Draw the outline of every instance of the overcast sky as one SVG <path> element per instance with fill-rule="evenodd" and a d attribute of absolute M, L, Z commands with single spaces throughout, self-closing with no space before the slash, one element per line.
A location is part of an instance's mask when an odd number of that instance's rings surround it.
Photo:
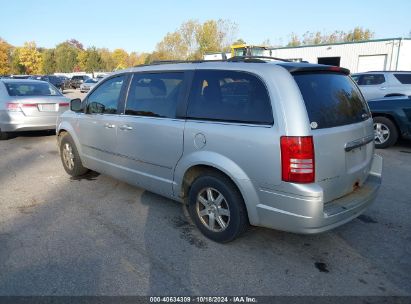
<path fill-rule="evenodd" d="M 375 32 L 376 38 L 408 37 L 411 31 L 411 0 L 392 0 L 388 2 L 375 0 L 346 0 L 342 1 L 322 0 L 290 0 L 286 1 L 266 0 L 245 1 L 239 0 L 204 0 L 200 1 L 166 0 L 141 1 L 137 0 L 89 0 L 85 1 L 75 0 L 15 0 L 2 2 L 0 13 L 0 36 L 11 44 L 19 46 L 26 41 L 36 41 L 39 46 L 50 48 L 61 42 L 71 38 L 79 40 L 86 46 L 106 47 L 110 49 L 123 48 L 128 51 L 152 51 L 165 34 L 175 30 L 185 21 L 196 18 L 201 22 L 209 19 L 228 19 L 238 24 L 238 37 L 249 43 L 257 44 L 269 38 L 272 44 L 285 44 L 292 32 L 302 35 L 305 31 L 320 31 L 329 33 L 335 30 L 347 31 L 355 26 L 362 26 Z"/>

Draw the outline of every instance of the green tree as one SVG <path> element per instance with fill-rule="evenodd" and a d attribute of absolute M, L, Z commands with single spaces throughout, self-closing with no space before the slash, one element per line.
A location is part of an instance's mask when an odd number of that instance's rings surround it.
<path fill-rule="evenodd" d="M 102 62 L 101 57 L 96 47 L 91 47 L 86 50 L 87 55 L 86 68 L 84 69 L 88 72 L 92 72 L 93 74 L 96 70 L 97 71 L 101 70 Z"/>
<path fill-rule="evenodd" d="M 25 70 L 27 74 L 40 74 L 42 70 L 42 57 L 41 53 L 37 50 L 36 45 L 37 44 L 33 41 L 31 42 L 25 42 L 23 47 L 20 50 L 19 58 L 20 60 L 20 64 L 25 67 Z"/>
<path fill-rule="evenodd" d="M 238 39 L 231 44 L 235 45 L 239 45 L 246 44 L 246 41 L 241 38 Z"/>
<path fill-rule="evenodd" d="M 56 70 L 59 72 L 73 72 L 75 68 L 77 65 L 77 58 L 79 51 L 80 50 L 76 47 L 67 42 L 64 42 L 57 45 L 55 51 Z"/>
<path fill-rule="evenodd" d="M 12 47 L 4 40 L 0 38 L 0 75 L 2 75 L 9 74 L 11 70 L 10 68 L 11 50 Z"/>
<path fill-rule="evenodd" d="M 43 61 L 42 69 L 42 73 L 47 75 L 48 74 L 52 74 L 56 72 L 56 65 L 55 58 L 54 49 L 47 49 L 43 51 L 42 56 L 42 63 Z"/>

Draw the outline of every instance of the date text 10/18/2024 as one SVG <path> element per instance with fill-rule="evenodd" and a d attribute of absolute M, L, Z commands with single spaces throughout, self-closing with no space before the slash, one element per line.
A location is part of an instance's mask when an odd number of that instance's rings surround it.
<path fill-rule="evenodd" d="M 257 303 L 256 297 L 242 296 L 225 297 L 223 296 L 218 297 L 208 296 L 201 296 L 191 297 L 187 296 L 177 297 L 174 296 L 170 297 L 150 297 L 149 299 L 150 303 Z"/>

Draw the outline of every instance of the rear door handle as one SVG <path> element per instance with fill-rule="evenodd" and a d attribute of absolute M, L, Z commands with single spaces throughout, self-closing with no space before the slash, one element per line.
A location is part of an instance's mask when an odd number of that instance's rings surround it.
<path fill-rule="evenodd" d="M 380 90 L 386 90 L 388 88 L 384 87 L 380 87 Z"/>
<path fill-rule="evenodd" d="M 110 128 L 108 129 L 115 128 L 115 125 L 113 124 L 107 123 L 103 126 L 106 128 Z"/>
<path fill-rule="evenodd" d="M 123 125 L 119 127 L 121 130 L 133 130 L 133 127 L 132 127 L 128 125 Z"/>

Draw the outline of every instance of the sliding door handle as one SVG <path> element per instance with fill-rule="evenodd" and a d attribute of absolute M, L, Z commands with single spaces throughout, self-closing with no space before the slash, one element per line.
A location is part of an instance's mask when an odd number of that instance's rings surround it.
<path fill-rule="evenodd" d="M 121 125 L 119 128 L 122 130 L 133 130 L 133 127 L 132 127 L 128 125 Z"/>
<path fill-rule="evenodd" d="M 115 125 L 113 124 L 107 123 L 103 126 L 106 128 L 110 128 L 109 129 L 115 128 Z"/>

